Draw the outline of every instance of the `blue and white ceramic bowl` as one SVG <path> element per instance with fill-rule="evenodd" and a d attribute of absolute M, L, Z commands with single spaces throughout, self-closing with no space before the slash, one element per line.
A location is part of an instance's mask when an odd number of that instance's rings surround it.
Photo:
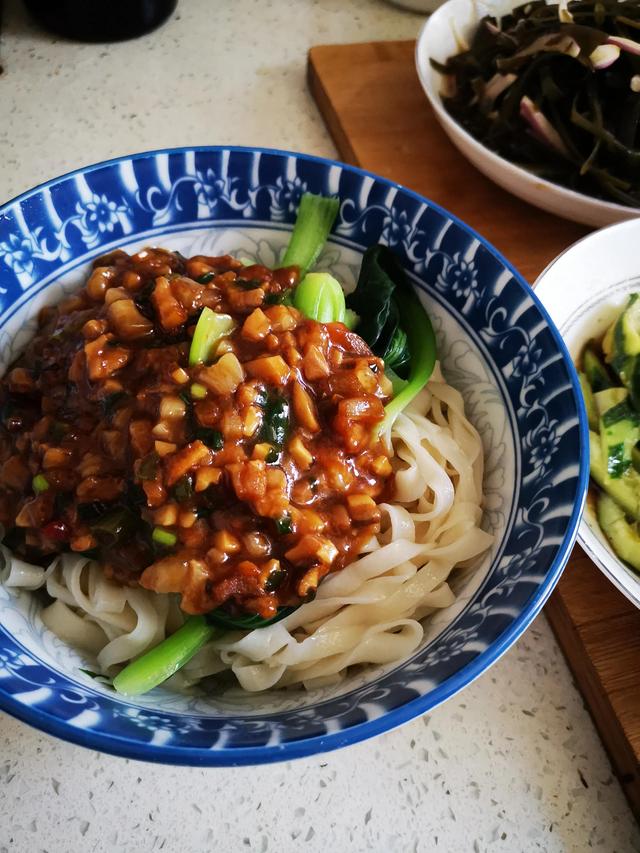
<path fill-rule="evenodd" d="M 0 708 L 48 732 L 89 747 L 136 758 L 193 765 L 237 765 L 286 759 L 339 747 L 387 730 L 434 707 L 480 675 L 518 638 L 542 607 L 562 571 L 573 543 L 587 485 L 586 424 L 574 370 L 558 332 L 525 282 L 491 246 L 452 215 L 414 193 L 368 173 L 335 162 L 278 151 L 215 147 L 146 153 L 88 167 L 38 187 L 0 208 L 0 369 L 4 370 L 34 333 L 37 309 L 78 287 L 92 258 L 116 246 L 162 245 L 187 254 L 237 252 L 273 266 L 284 247 L 303 191 L 339 195 L 342 204 L 334 233 L 318 264 L 348 284 L 353 282 L 365 247 L 379 241 L 389 244 L 401 258 L 434 321 L 444 373 L 465 395 L 468 414 L 482 435 L 486 455 L 484 527 L 495 534 L 495 545 L 476 572 L 460 572 L 456 580 L 457 603 L 428 622 L 422 647 L 401 664 L 365 668 L 335 687 L 306 694 L 283 692 L 248 697 L 236 689 L 216 697 L 186 696 L 158 689 L 135 702 L 123 699 L 79 671 L 91 665 L 45 629 L 32 596 L 0 588 Z"/>

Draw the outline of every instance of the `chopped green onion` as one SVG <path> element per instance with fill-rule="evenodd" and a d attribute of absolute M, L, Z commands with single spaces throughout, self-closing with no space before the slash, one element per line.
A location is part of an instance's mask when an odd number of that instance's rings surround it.
<path fill-rule="evenodd" d="M 297 287 L 294 294 L 294 306 L 303 314 L 310 319 L 323 323 L 336 322 L 344 322 L 346 306 L 344 293 L 340 284 L 334 277 L 327 273 L 313 272 L 307 274 Z"/>
<path fill-rule="evenodd" d="M 189 353 L 189 367 L 197 364 L 210 362 L 220 341 L 231 333 L 235 327 L 235 323 L 231 316 L 226 314 L 218 314 L 208 307 L 204 307 L 196 325 Z"/>
<path fill-rule="evenodd" d="M 267 305 L 280 305 L 293 306 L 293 291 L 289 289 L 278 293 L 267 293 L 263 302 Z"/>
<path fill-rule="evenodd" d="M 279 450 L 284 446 L 290 426 L 289 403 L 287 399 L 276 394 L 269 394 L 264 407 L 264 415 L 262 427 L 260 433 L 260 440 L 270 444 Z"/>
<path fill-rule="evenodd" d="M 141 459 L 137 468 L 137 477 L 141 480 L 154 480 L 157 475 L 160 457 L 154 450 Z"/>
<path fill-rule="evenodd" d="M 245 279 L 237 278 L 235 284 L 238 286 L 247 291 L 256 289 L 264 285 L 266 282 L 262 280 L 258 279 Z"/>
<path fill-rule="evenodd" d="M 263 387 L 259 387 L 256 391 L 254 399 L 255 404 L 261 407 L 264 407 L 267 401 L 267 392 Z"/>
<path fill-rule="evenodd" d="M 291 518 L 289 514 L 286 514 L 275 520 L 276 528 L 279 534 L 284 535 L 292 533 L 292 522 Z"/>
<path fill-rule="evenodd" d="M 302 277 L 314 265 L 328 237 L 339 209 L 340 203 L 338 198 L 321 196 L 308 193 L 304 193 L 301 199 L 293 232 L 281 266 L 298 266 Z"/>
<path fill-rule="evenodd" d="M 122 391 L 118 391 L 108 395 L 108 396 L 102 399 L 101 404 L 102 410 L 105 417 L 109 417 L 117 407 L 127 396 L 126 392 Z"/>
<path fill-rule="evenodd" d="M 41 474 L 37 474 L 39 475 L 34 476 L 32 482 L 33 491 L 37 494 L 47 491 L 50 487 L 49 483 L 45 476 Z"/>
<path fill-rule="evenodd" d="M 190 616 L 182 627 L 169 637 L 125 667 L 113 680 L 113 685 L 116 691 L 125 695 L 134 696 L 145 693 L 162 683 L 188 662 L 206 643 L 223 633 L 220 629 L 207 623 L 203 616 Z"/>
<path fill-rule="evenodd" d="M 197 400 L 201 400 L 205 399 L 207 395 L 207 391 L 206 387 L 199 383 L 193 383 L 190 389 L 192 398 Z"/>
<path fill-rule="evenodd" d="M 106 514 L 109 510 L 109 505 L 101 501 L 94 501 L 77 504 L 76 509 L 77 517 L 82 521 L 91 523 L 96 521 Z"/>
<path fill-rule="evenodd" d="M 69 427 L 66 423 L 59 421 L 54 421 L 50 428 L 50 434 L 52 439 L 57 442 L 61 441 L 65 436 L 68 433 Z"/>
<path fill-rule="evenodd" d="M 240 258 L 239 260 L 242 265 L 246 267 L 252 266 L 255 265 L 255 261 L 252 260 L 248 258 Z"/>
<path fill-rule="evenodd" d="M 193 485 L 191 475 L 186 474 L 178 480 L 174 486 L 172 492 L 175 499 L 178 503 L 184 503 L 192 497 L 193 493 Z"/>
<path fill-rule="evenodd" d="M 265 457 L 265 462 L 268 464 L 272 464 L 277 462 L 279 458 L 279 453 L 276 449 L 272 447 L 267 453 Z"/>
<path fill-rule="evenodd" d="M 210 271 L 203 274 L 195 280 L 201 284 L 206 284 L 210 282 L 215 276 L 215 272 Z"/>
<path fill-rule="evenodd" d="M 174 547 L 177 541 L 177 536 L 172 532 L 161 527 L 154 527 L 152 534 L 152 539 L 155 543 L 164 547 Z"/>
<path fill-rule="evenodd" d="M 130 538 L 140 524 L 140 518 L 126 507 L 118 507 L 103 515 L 90 525 L 91 531 L 101 545 L 110 546 L 123 542 Z"/>
<path fill-rule="evenodd" d="M 196 430 L 195 434 L 195 438 L 200 440 L 210 448 L 216 451 L 222 450 L 224 443 L 224 438 L 220 430 L 208 428 L 201 428 Z"/>
<path fill-rule="evenodd" d="M 280 587 L 285 578 L 285 571 L 279 567 L 274 567 L 269 573 L 264 585 L 264 592 L 271 593 Z"/>

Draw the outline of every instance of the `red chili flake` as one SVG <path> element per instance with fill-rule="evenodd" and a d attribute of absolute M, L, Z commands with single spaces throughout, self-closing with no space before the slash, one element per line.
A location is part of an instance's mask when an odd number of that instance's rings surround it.
<path fill-rule="evenodd" d="M 46 525 L 42 530 L 43 535 L 47 538 L 58 541 L 67 541 L 70 537 L 70 531 L 68 525 L 64 522 L 60 520 L 54 520 Z"/>

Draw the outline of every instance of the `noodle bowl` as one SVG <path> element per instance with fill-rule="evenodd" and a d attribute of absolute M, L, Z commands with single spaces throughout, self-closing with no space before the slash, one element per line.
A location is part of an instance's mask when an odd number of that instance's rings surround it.
<path fill-rule="evenodd" d="M 575 376 L 558 334 L 528 286 L 489 243 L 434 203 L 396 185 L 343 164 L 286 152 L 214 147 L 148 153 L 90 167 L 33 190 L 5 206 L 0 221 L 0 253 L 29 243 L 33 251 L 30 261 L 3 255 L 0 366 L 3 374 L 37 334 L 36 319 L 40 308 L 55 305 L 77 292 L 79 275 L 96 255 L 120 247 L 132 253 L 151 242 L 190 254 L 247 256 L 273 269 L 281 260 L 300 190 L 338 194 L 343 202 L 331 240 L 317 263 L 351 291 L 366 249 L 377 241 L 391 243 L 433 322 L 444 376 L 463 396 L 467 416 L 482 438 L 485 472 L 482 528 L 494 537 L 485 554 L 467 559 L 427 595 L 442 594 L 447 601 L 430 600 L 431 613 L 404 607 L 397 632 L 381 636 L 400 639 L 411 652 L 388 663 L 358 664 L 328 676 L 316 674 L 307 681 L 312 690 L 289 688 L 251 692 L 241 687 L 229 664 L 233 655 L 238 669 L 256 664 L 264 683 L 278 674 L 247 653 L 220 648 L 251 636 L 247 631 L 216 637 L 161 689 L 130 699 L 82 670 L 103 671 L 95 657 L 113 639 L 130 634 L 144 605 L 137 596 L 119 608 L 135 587 L 115 589 L 86 557 L 65 555 L 24 567 L 29 555 L 13 550 L 9 586 L 0 583 L 0 708 L 38 728 L 84 746 L 133 758 L 203 766 L 227 766 L 285 760 L 343 746 L 383 732 L 435 707 L 483 673 L 527 628 L 556 582 L 573 544 L 588 471 L 583 441 L 586 435 Z M 360 558 L 320 582 L 315 601 L 303 604 L 300 613 L 313 613 L 337 581 L 346 582 L 354 566 L 368 566 L 369 551 L 398 538 L 412 554 L 411 527 L 403 511 L 390 515 L 382 504 L 400 506 L 415 517 L 434 510 L 435 494 L 427 492 L 421 504 L 413 473 L 406 476 L 405 504 L 392 489 L 378 500 L 380 531 L 359 546 Z M 74 585 L 62 565 L 76 561 L 82 569 L 79 585 L 85 597 L 100 587 L 102 602 L 94 601 L 104 628 L 68 599 L 79 624 L 86 651 L 74 640 L 62 640 L 44 626 L 40 614 L 54 602 L 42 583 L 48 565 L 57 589 Z M 371 580 L 373 591 L 397 586 L 429 561 L 428 557 L 394 558 Z M 167 616 L 152 604 L 150 617 L 168 643 L 181 631 L 175 594 L 166 594 Z M 100 231 L 84 211 L 94 195 L 114 203 L 114 230 Z M 420 415 L 442 427 L 439 405 L 426 395 L 404 410 L 405 419 Z M 285 631 L 300 645 L 306 632 L 292 627 L 297 611 L 262 631 L 278 645 Z M 427 520 L 413 518 L 416 538 L 433 533 L 445 556 L 453 540 Z M 398 439 L 392 467 L 409 469 L 410 454 Z M 132 664 L 105 662 L 106 672 L 122 675 Z M 458 495 L 458 478 L 449 462 L 446 473 Z M 272 658 L 286 647 L 286 641 L 270 652 Z M 137 589 L 152 603 L 156 594 Z M 428 390 L 440 380 L 434 371 Z M 304 630 L 319 627 L 321 616 Z"/>

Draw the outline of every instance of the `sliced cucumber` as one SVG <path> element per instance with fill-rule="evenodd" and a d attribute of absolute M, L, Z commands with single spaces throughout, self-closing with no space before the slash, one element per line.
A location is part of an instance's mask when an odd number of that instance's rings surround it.
<path fill-rule="evenodd" d="M 610 363 L 625 385 L 630 386 L 631 375 L 634 371 L 636 358 L 640 353 L 640 296 L 634 293 L 630 295 L 626 307 L 617 320 L 613 329 L 612 351 L 609 357 Z"/>
<path fill-rule="evenodd" d="M 627 380 L 627 385 L 630 391 L 631 403 L 637 411 L 640 411 L 640 356 L 638 356 L 633 358 L 633 365 L 628 369 Z"/>
<path fill-rule="evenodd" d="M 614 334 L 617 321 L 617 317 L 608 328 L 603 337 L 601 344 L 602 351 L 606 361 L 610 362 L 613 352 L 613 348 Z"/>
<path fill-rule="evenodd" d="M 598 416 L 601 417 L 610 409 L 626 400 L 629 394 L 628 390 L 623 387 L 612 387 L 605 390 L 594 393 L 594 400 Z"/>
<path fill-rule="evenodd" d="M 637 413 L 630 405 L 628 399 L 624 399 L 602 412 L 599 422 L 600 441 L 608 472 L 611 477 L 618 478 L 632 465 L 631 451 L 640 438 L 640 419 Z"/>
<path fill-rule="evenodd" d="M 640 572 L 640 537 L 632 525 L 627 521 L 623 509 L 617 504 L 615 500 L 605 493 L 601 493 L 598 497 L 597 506 L 597 516 L 599 525 L 618 556 L 636 570 Z"/>
<path fill-rule="evenodd" d="M 585 374 L 581 371 L 579 374 L 579 379 L 586 410 L 590 429 L 598 430 L 599 426 L 599 418 L 598 411 L 596 406 L 593 392 Z"/>
<path fill-rule="evenodd" d="M 621 316 L 620 321 L 620 326 L 624 353 L 628 356 L 636 356 L 640 354 L 640 296 L 637 292 L 630 295 L 627 307 Z"/>
<path fill-rule="evenodd" d="M 617 479 L 609 476 L 606 466 L 606 461 L 601 448 L 600 438 L 597 433 L 590 431 L 589 437 L 590 451 L 590 467 L 591 475 L 596 483 L 621 506 L 625 514 L 640 521 L 640 475 L 632 468 L 625 472 L 623 476 Z"/>
<path fill-rule="evenodd" d="M 583 350 L 582 360 L 583 370 L 590 385 L 593 392 L 595 393 L 611 387 L 615 384 L 611 375 L 606 365 L 602 362 L 594 345 L 588 343 Z"/>

